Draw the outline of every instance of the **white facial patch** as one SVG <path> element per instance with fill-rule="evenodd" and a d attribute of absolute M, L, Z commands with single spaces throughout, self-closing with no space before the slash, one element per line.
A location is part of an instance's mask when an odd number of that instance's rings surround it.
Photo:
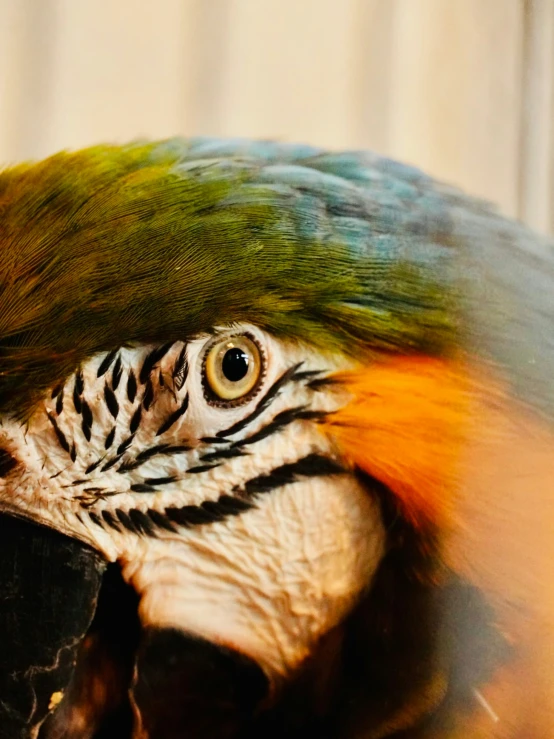
<path fill-rule="evenodd" d="M 313 479 L 288 485 L 272 493 L 254 509 L 242 515 L 207 527 L 201 536 L 192 531 L 149 542 L 140 541 L 122 562 L 124 576 L 141 594 L 140 617 L 143 624 L 180 628 L 213 642 L 237 649 L 257 661 L 275 683 L 302 664 L 316 645 L 319 638 L 343 619 L 355 605 L 367 585 L 382 555 L 383 534 L 376 505 L 351 475 L 339 479 Z"/>
<path fill-rule="evenodd" d="M 260 664 L 274 685 L 300 666 L 326 632 L 347 616 L 369 585 L 383 552 L 384 535 L 378 503 L 344 464 L 317 422 L 348 401 L 341 389 L 325 380 L 329 372 L 348 366 L 344 357 L 321 354 L 302 344 L 278 341 L 252 325 L 243 325 L 221 332 L 222 337 L 246 334 L 257 344 L 263 364 L 256 388 L 242 400 L 216 402 L 206 382 L 204 360 L 213 337 L 155 347 L 126 348 L 92 358 L 49 394 L 25 425 L 4 418 L 0 430 L 0 443 L 19 463 L 13 473 L 0 482 L 0 508 L 44 523 L 92 545 L 112 561 L 119 561 L 124 575 L 141 596 L 139 615 L 143 624 L 177 628 L 243 652 Z"/>

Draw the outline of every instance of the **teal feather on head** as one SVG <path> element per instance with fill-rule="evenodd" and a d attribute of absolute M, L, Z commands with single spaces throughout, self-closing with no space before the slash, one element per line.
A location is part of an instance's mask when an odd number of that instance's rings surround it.
<path fill-rule="evenodd" d="M 162 142 L 95 147 L 75 153 L 61 153 L 42 162 L 5 170 L 0 176 L 0 411 L 23 411 L 47 388 L 92 354 L 135 342 L 148 343 L 190 338 L 223 323 L 248 320 L 275 334 L 308 339 L 320 347 L 345 351 L 355 356 L 374 351 L 454 352 L 459 342 L 459 270 L 452 262 L 453 249 L 471 242 L 471 222 L 484 217 L 487 228 L 478 237 L 498 236 L 507 223 L 472 200 L 442 186 L 416 170 L 370 154 L 358 153 L 331 154 L 308 147 L 236 140 L 176 139 Z"/>

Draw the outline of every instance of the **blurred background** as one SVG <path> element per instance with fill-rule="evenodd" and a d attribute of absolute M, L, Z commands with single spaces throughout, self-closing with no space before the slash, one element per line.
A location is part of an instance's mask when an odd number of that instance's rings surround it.
<path fill-rule="evenodd" d="M 554 231 L 554 0 L 0 0 L 0 161 L 5 164 L 91 143 L 186 134 L 265 137 L 302 141 L 333 148 L 368 148 L 419 165 L 433 174 L 498 203 L 504 212 L 520 217 L 542 231 Z"/>

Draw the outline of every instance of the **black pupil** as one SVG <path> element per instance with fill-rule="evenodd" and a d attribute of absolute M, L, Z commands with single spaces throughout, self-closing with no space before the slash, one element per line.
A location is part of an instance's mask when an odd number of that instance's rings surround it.
<path fill-rule="evenodd" d="M 237 382 L 243 379 L 247 375 L 249 364 L 249 357 L 241 348 L 232 348 L 227 350 L 222 361 L 222 372 L 226 379 L 232 382 Z"/>

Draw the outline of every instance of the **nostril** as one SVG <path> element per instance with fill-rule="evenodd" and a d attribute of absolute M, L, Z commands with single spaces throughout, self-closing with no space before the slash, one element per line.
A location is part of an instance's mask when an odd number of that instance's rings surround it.
<path fill-rule="evenodd" d="M 13 468 L 17 465 L 17 461 L 7 450 L 0 448 L 0 478 L 6 477 Z"/>
<path fill-rule="evenodd" d="M 147 628 L 143 634 L 137 657 L 133 695 L 144 733 L 157 739 L 180 739 L 185 735 L 191 739 L 231 739 L 245 726 L 268 691 L 269 683 L 262 669 L 251 659 L 239 653 L 174 629 Z"/>

